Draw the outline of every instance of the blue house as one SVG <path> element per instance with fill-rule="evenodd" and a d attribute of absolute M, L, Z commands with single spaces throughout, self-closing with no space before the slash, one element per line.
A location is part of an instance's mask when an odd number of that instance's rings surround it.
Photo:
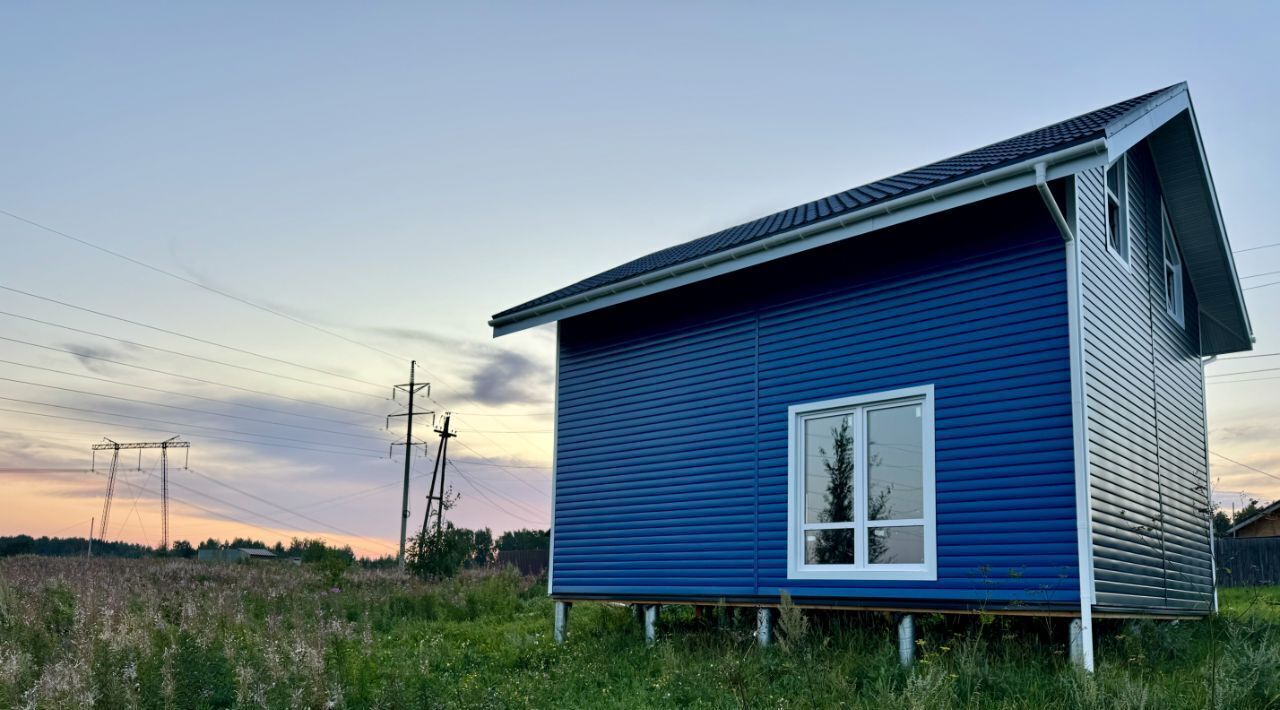
<path fill-rule="evenodd" d="M 787 593 L 797 606 L 887 610 L 903 614 L 903 638 L 910 642 L 912 612 L 1035 613 L 1071 619 L 1075 660 L 1091 669 L 1093 617 L 1198 616 L 1215 606 L 1203 371 L 1204 358 L 1251 349 L 1252 333 L 1187 87 L 1180 83 L 994 144 L 655 252 L 497 314 L 489 322 L 497 336 L 553 321 L 559 324 L 551 593 L 557 604 L 558 635 L 574 600 L 613 600 L 643 605 L 651 622 L 661 604 L 726 604 L 758 608 L 765 640 L 771 611 Z"/>

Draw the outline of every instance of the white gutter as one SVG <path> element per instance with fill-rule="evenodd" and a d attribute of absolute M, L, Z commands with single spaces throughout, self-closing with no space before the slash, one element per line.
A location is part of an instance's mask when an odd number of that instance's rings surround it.
<path fill-rule="evenodd" d="M 798 228 L 693 261 L 675 265 L 507 315 L 488 321 L 496 336 L 551 320 L 542 316 L 634 289 L 640 288 L 697 271 L 710 269 L 755 254 L 806 240 L 815 236 L 875 219 L 895 215 L 903 210 L 1022 177 L 1034 177 L 1038 165 L 1042 165 L 1048 180 L 1073 172 L 1076 168 L 1049 175 L 1050 169 L 1063 163 L 1107 153 L 1106 138 L 1098 138 L 1045 156 L 1040 156 L 929 189 L 865 207 L 819 223 Z M 513 328 L 508 326 L 535 319 L 539 320 L 525 326 Z"/>
<path fill-rule="evenodd" d="M 1036 186 L 1062 236 L 1064 241 L 1070 243 L 1074 238 L 1074 233 L 1047 185 L 1047 164 L 1042 161 L 1035 164 L 1035 172 Z"/>

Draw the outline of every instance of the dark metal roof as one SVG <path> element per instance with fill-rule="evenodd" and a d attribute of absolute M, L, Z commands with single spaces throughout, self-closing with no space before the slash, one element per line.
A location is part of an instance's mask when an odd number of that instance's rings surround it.
<path fill-rule="evenodd" d="M 968 177 L 1104 136 L 1110 123 L 1167 89 L 1161 89 L 975 150 L 769 215 L 707 236 L 649 254 L 496 314 L 497 319 L 651 272 L 675 266 L 871 205 Z"/>

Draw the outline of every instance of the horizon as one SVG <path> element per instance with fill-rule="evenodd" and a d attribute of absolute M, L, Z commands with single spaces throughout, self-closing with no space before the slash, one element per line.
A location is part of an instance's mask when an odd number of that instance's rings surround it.
<path fill-rule="evenodd" d="M 1224 509 L 1280 498 L 1279 418 L 1269 405 L 1280 392 L 1280 318 L 1279 255 L 1270 221 L 1268 156 L 1280 147 L 1269 120 L 1280 106 L 1280 86 L 1254 70 L 1278 59 L 1271 32 L 1280 10 L 1263 4 L 1165 14 L 1154 4 L 1111 11 L 1148 29 L 1121 42 L 1096 26 L 1103 4 L 1055 8 L 861 8 L 821 3 L 821 12 L 734 12 L 734 4 L 664 5 L 646 10 L 584 6 L 396 7 L 377 14 L 333 5 L 143 5 L 4 8 L 3 70 L 15 109 L 0 117 L 8 145 L 0 179 L 0 229 L 9 257 L 0 268 L 0 472 L 8 498 L 0 535 L 82 533 L 103 508 L 104 459 L 91 466 L 91 445 L 103 441 L 159 441 L 175 434 L 192 443 L 189 469 L 170 463 L 171 539 L 313 537 L 352 547 L 358 556 L 396 554 L 404 454 L 389 448 L 404 432 L 390 388 L 407 381 L 410 358 L 433 389 L 421 406 L 455 416 L 447 477 L 462 498 L 448 518 L 461 527 L 502 531 L 549 527 L 555 326 L 491 339 L 488 316 L 644 254 L 1173 84 L 1188 80 L 1257 337 L 1253 353 L 1223 357 L 1205 368 L 1214 500 Z M 107 539 L 154 545 L 159 532 L 158 454 L 122 455 Z M 421 421 L 409 527 L 419 520 L 436 437 Z M 1080 39 L 1070 62 L 1045 56 L 1043 27 Z M 963 26 L 967 47 L 999 46 L 1030 61 L 1011 64 L 987 52 L 956 52 L 956 28 Z"/>

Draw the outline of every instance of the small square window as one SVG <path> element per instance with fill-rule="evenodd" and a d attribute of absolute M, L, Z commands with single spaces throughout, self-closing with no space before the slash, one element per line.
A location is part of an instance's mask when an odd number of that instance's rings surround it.
<path fill-rule="evenodd" d="M 1127 210 L 1127 159 L 1122 157 L 1106 169 L 1106 235 L 1108 249 L 1122 262 L 1127 266 L 1129 262 L 1129 244 Z"/>

